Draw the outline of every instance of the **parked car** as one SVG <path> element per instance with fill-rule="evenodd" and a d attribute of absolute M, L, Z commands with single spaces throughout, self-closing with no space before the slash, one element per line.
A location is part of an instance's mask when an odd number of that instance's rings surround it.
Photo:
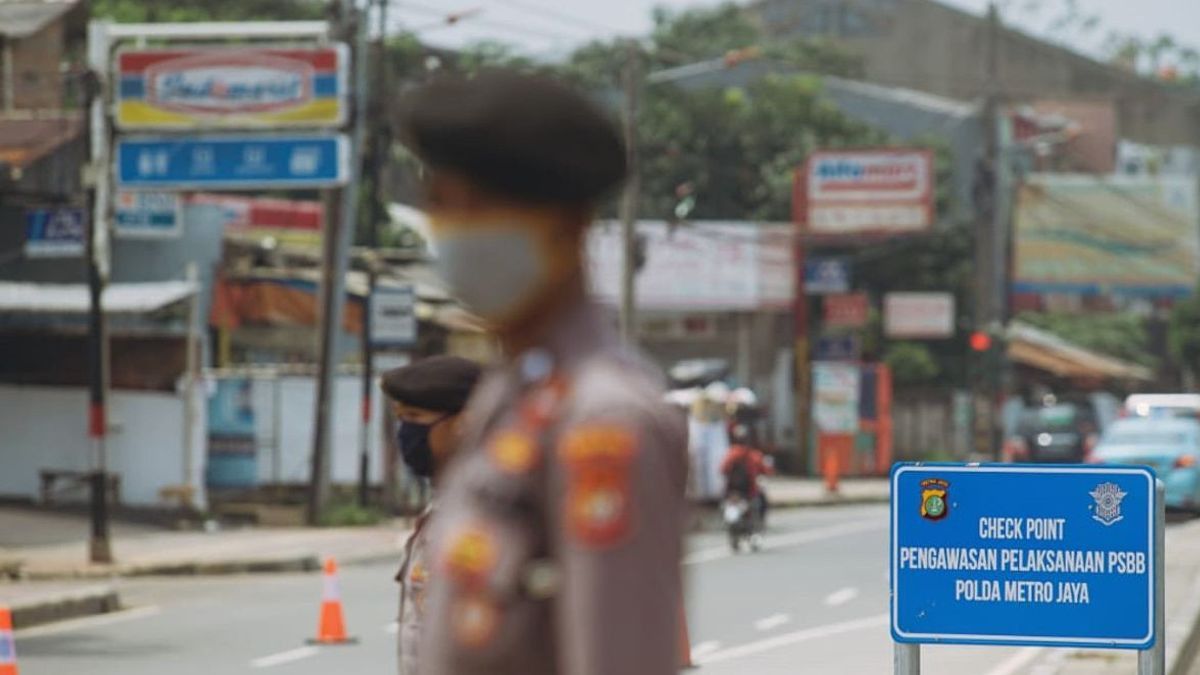
<path fill-rule="evenodd" d="M 1092 455 L 1092 461 L 1097 463 L 1142 465 L 1152 467 L 1165 485 L 1165 501 L 1168 509 L 1200 512 L 1200 420 L 1184 417 L 1166 418 L 1131 417 L 1116 421 L 1103 436 Z"/>
<path fill-rule="evenodd" d="M 1127 397 L 1123 409 L 1123 416 L 1148 417 L 1187 417 L 1200 418 L 1200 394 L 1134 394 Z"/>
<path fill-rule="evenodd" d="M 1099 437 L 1099 424 L 1092 406 L 1081 403 L 1058 403 L 1050 405 L 1026 408 L 1019 415 L 1015 432 L 1005 443 L 1004 453 L 1008 461 L 1039 463 L 1080 463 L 1086 461 Z"/>

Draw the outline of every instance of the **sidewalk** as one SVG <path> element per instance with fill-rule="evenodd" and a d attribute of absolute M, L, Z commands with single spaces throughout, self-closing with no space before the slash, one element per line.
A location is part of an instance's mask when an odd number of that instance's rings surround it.
<path fill-rule="evenodd" d="M 1168 525 L 1166 539 L 1166 623 L 1165 627 L 1166 671 L 1168 675 L 1184 675 L 1189 672 L 1191 654 L 1200 635 L 1200 519 L 1184 523 Z M 1025 672 L 1041 675 L 1129 675 L 1137 672 L 1137 652 L 1119 651 L 1065 650 L 1051 653 Z"/>
<path fill-rule="evenodd" d="M 184 532 L 136 526 L 114 526 L 112 546 L 116 562 L 111 565 L 87 564 L 87 517 L 39 512 L 27 509 L 0 508 L 0 570 L 7 570 L 11 576 L 30 581 L 146 575 L 217 574 L 264 572 L 309 571 L 320 569 L 322 558 L 333 556 L 343 565 L 383 560 L 399 560 L 406 529 L 403 520 L 374 527 L 309 529 L 295 528 L 248 528 L 207 532 Z"/>
<path fill-rule="evenodd" d="M 872 503 L 885 504 L 889 501 L 890 489 L 888 478 L 864 478 L 844 479 L 840 481 L 838 494 L 830 494 L 820 478 L 772 477 L 766 479 L 766 491 L 773 507 L 812 507 Z"/>

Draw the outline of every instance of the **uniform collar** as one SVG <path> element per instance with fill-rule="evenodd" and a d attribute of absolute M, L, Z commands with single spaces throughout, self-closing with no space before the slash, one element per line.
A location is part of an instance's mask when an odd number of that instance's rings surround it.
<path fill-rule="evenodd" d="M 590 301 L 575 306 L 553 321 L 540 344 L 523 352 L 512 361 L 515 374 L 523 384 L 527 385 L 542 381 L 553 373 L 569 370 L 582 358 L 604 348 L 617 346 L 619 341 L 602 308 Z"/>

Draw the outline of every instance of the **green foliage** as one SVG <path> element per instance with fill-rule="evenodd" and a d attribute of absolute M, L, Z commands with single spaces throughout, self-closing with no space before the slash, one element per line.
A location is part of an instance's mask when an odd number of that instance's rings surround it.
<path fill-rule="evenodd" d="M 319 525 L 325 527 L 352 527 L 376 525 L 383 521 L 385 516 L 381 510 L 371 507 L 363 508 L 354 503 L 339 503 L 329 506 L 319 519 Z"/>
<path fill-rule="evenodd" d="M 1150 351 L 1149 337 L 1143 320 L 1133 315 L 1125 313 L 1083 314 L 1050 312 L 1046 313 L 1022 313 L 1016 319 L 1054 334 L 1081 347 L 1153 368 L 1160 362 Z"/>
<path fill-rule="evenodd" d="M 1200 373 L 1200 294 L 1194 294 L 1188 298 L 1177 302 L 1173 308 L 1168 327 L 1168 342 L 1173 357 L 1184 367 L 1195 373 Z"/>
<path fill-rule="evenodd" d="M 93 0 L 91 4 L 93 16 L 123 23 L 140 22 L 242 21 L 253 20 L 313 20 L 326 18 L 328 3 L 317 0 L 195 0 L 185 3 L 173 3 L 160 0 Z"/>
<path fill-rule="evenodd" d="M 892 371 L 895 383 L 899 385 L 916 385 L 929 383 L 936 379 L 941 371 L 939 366 L 930 349 L 925 344 L 910 342 L 898 342 L 889 346 L 885 355 L 884 360 Z"/>

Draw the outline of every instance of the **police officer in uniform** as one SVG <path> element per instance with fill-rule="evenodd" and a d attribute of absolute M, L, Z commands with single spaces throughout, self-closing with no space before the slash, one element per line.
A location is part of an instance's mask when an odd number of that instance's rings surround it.
<path fill-rule="evenodd" d="M 620 346 L 608 316 L 586 299 L 584 244 L 597 202 L 616 190 L 625 175 L 625 149 L 611 122 L 585 97 L 550 80 L 493 70 L 469 79 L 440 78 L 411 93 L 401 107 L 399 125 L 405 144 L 423 161 L 428 212 L 438 269 L 454 294 L 489 323 L 502 343 L 506 361 L 484 378 L 464 414 L 463 444 L 443 483 L 431 541 L 432 575 L 421 656 L 421 675 L 665 675 L 678 671 L 681 544 L 686 473 L 686 431 L 681 419 L 665 406 L 659 373 Z"/>
<path fill-rule="evenodd" d="M 381 378 L 381 387 L 391 403 L 392 410 L 398 422 L 396 441 L 402 457 L 411 475 L 434 482 L 435 488 L 458 443 L 461 413 L 481 374 L 480 366 L 469 360 L 452 356 L 435 356 L 387 371 Z M 399 675 L 416 675 L 419 661 L 419 638 L 425 615 L 425 594 L 431 574 L 428 546 L 429 522 L 435 512 L 433 500 L 415 521 L 413 531 L 404 545 L 404 556 L 396 579 L 401 588 L 398 621 Z"/>

